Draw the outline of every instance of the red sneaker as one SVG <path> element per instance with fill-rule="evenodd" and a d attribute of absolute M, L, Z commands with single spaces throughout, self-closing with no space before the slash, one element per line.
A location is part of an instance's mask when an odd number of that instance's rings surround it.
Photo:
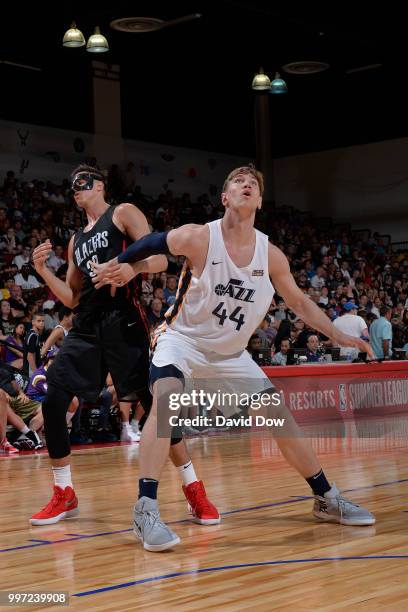
<path fill-rule="evenodd" d="M 2 441 L 1 439 L 0 446 L 0 453 L 14 454 L 19 452 L 19 449 L 16 448 L 9 443 L 6 437 L 4 437 Z"/>
<path fill-rule="evenodd" d="M 44 508 L 30 518 L 30 523 L 33 525 L 44 525 L 56 523 L 63 519 L 72 517 L 78 514 L 78 500 L 72 488 L 68 486 L 64 490 L 58 486 L 54 486 L 54 494 L 51 500 Z"/>
<path fill-rule="evenodd" d="M 193 516 L 193 522 L 204 525 L 218 524 L 221 520 L 220 514 L 216 508 L 209 500 L 207 497 L 204 486 L 202 481 L 196 481 L 186 486 L 183 486 L 183 491 L 188 502 L 189 510 Z"/>

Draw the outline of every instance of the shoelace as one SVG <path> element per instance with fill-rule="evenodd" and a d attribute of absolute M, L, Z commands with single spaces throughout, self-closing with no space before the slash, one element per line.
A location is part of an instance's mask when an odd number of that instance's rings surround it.
<path fill-rule="evenodd" d="M 160 523 L 160 516 L 158 511 L 152 510 L 146 510 L 148 511 L 143 511 L 142 516 L 141 524 L 135 521 L 135 525 L 141 534 L 144 531 L 147 525 L 152 529 L 153 529 L 155 525 L 159 520 Z"/>
<path fill-rule="evenodd" d="M 339 496 L 336 498 L 340 512 L 341 517 L 343 516 L 344 512 L 348 512 L 346 511 L 351 508 L 352 509 L 358 508 L 360 506 L 357 504 L 352 502 L 346 498 L 342 497 L 343 496 Z"/>
<path fill-rule="evenodd" d="M 211 504 L 206 496 L 205 492 L 200 488 L 191 488 L 191 503 L 189 499 L 189 504 L 195 509 L 197 502 L 198 498 L 200 502 L 200 509 L 202 510 L 211 512 L 212 508 Z"/>
<path fill-rule="evenodd" d="M 55 507 L 63 500 L 65 496 L 64 494 L 59 492 L 60 491 L 55 491 L 53 496 L 49 503 L 41 510 L 41 512 L 50 511 Z"/>

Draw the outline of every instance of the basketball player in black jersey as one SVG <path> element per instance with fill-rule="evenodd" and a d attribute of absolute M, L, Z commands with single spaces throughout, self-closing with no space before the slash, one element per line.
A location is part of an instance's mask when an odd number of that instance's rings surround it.
<path fill-rule="evenodd" d="M 84 230 L 78 232 L 71 238 L 68 248 L 68 268 L 66 282 L 61 281 L 45 266 L 52 248 L 49 240 L 37 247 L 32 254 L 35 268 L 58 299 L 75 312 L 73 326 L 56 358 L 47 373 L 48 391 L 42 406 L 44 417 L 46 439 L 54 477 L 54 493 L 50 503 L 29 519 L 32 525 L 41 525 L 55 523 L 78 513 L 78 501 L 72 486 L 70 463 L 70 446 L 66 421 L 66 412 L 74 396 L 95 402 L 110 372 L 119 400 L 130 400 L 138 398 L 147 414 L 151 406 L 151 397 L 148 387 L 149 347 L 148 328 L 144 312 L 138 302 L 134 286 L 119 287 L 115 290 L 108 287 L 98 292 L 92 282 L 92 265 L 108 261 L 122 252 L 129 242 L 137 240 L 150 232 L 146 218 L 136 206 L 126 203 L 113 207 L 104 200 L 105 180 L 100 170 L 91 166 L 80 165 L 71 176 L 75 202 L 86 214 L 88 222 Z M 191 461 L 181 438 L 174 438 L 170 454 L 183 479 L 183 488 L 196 522 L 208 524 L 220 522 L 219 513 L 207 498 L 202 483 L 197 480 Z M 162 254 L 142 260 L 137 272 L 156 273 L 167 268 L 167 260 Z"/>

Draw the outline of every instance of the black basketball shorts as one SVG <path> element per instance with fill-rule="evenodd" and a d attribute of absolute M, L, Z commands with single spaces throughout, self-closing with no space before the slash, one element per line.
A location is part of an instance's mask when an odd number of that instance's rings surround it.
<path fill-rule="evenodd" d="M 144 322 L 136 309 L 122 311 L 118 310 L 96 314 L 82 313 L 75 315 L 73 327 L 65 339 L 59 352 L 47 372 L 48 383 L 61 388 L 87 401 L 95 402 L 105 384 L 106 378 L 110 372 L 119 399 L 136 399 L 139 391 L 144 392 L 148 386 L 149 368 L 149 347 L 148 332 Z"/>

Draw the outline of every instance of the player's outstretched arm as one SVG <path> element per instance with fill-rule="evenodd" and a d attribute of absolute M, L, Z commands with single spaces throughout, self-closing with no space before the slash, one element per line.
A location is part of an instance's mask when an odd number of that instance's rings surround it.
<path fill-rule="evenodd" d="M 52 250 L 52 244 L 48 239 L 33 250 L 33 261 L 35 269 L 55 296 L 66 306 L 70 308 L 74 308 L 78 304 L 82 280 L 81 272 L 76 268 L 73 262 L 73 241 L 74 237 L 72 237 L 69 243 L 68 250 L 68 268 L 65 282 L 55 276 L 55 274 L 45 265 Z"/>
<path fill-rule="evenodd" d="M 204 226 L 192 224 L 187 224 L 168 232 L 154 233 L 145 235 L 132 244 L 122 253 L 117 257 L 118 263 L 131 263 L 136 262 L 153 255 L 162 254 L 182 255 L 190 259 L 193 257 L 197 248 L 197 239 L 201 233 L 205 230 Z"/>
<path fill-rule="evenodd" d="M 292 276 L 287 258 L 276 246 L 270 244 L 268 256 L 269 258 L 269 274 L 274 285 L 279 295 L 283 297 L 287 305 L 306 323 L 311 327 L 321 332 L 334 341 L 337 345 L 347 347 L 354 347 L 363 352 L 367 352 L 370 357 L 374 359 L 375 356 L 369 344 L 361 339 L 344 334 L 334 326 L 330 320 L 312 300 L 300 290 Z"/>
<path fill-rule="evenodd" d="M 128 267 L 132 265 L 133 276 L 140 272 L 145 272 L 145 265 L 149 258 L 154 255 L 165 254 L 182 255 L 194 262 L 199 251 L 206 242 L 206 237 L 209 229 L 205 226 L 190 224 L 167 232 L 147 234 L 132 244 L 122 254 L 105 264 L 95 264 L 93 281 L 98 289 L 105 284 L 122 285 L 130 279 L 132 273 Z"/>

